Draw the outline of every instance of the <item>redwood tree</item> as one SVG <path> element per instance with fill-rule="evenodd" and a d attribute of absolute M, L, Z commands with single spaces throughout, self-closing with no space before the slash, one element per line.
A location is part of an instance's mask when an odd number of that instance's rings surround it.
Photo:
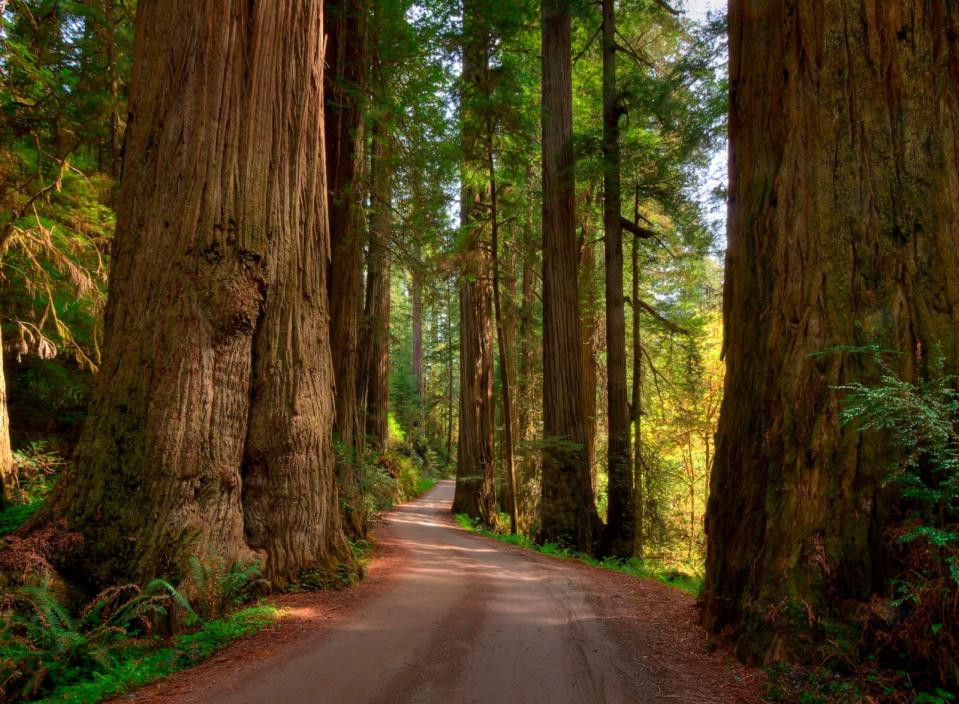
<path fill-rule="evenodd" d="M 543 0 L 541 4 L 542 33 L 543 297 L 544 336 L 543 357 L 544 444 L 541 495 L 540 540 L 558 542 L 585 552 L 592 552 L 598 535 L 599 521 L 595 506 L 586 447 L 587 435 L 582 383 L 579 377 L 581 366 L 581 335 L 577 276 L 578 254 L 575 226 L 574 190 L 575 186 L 572 135 L 572 72 L 569 3 L 564 0 Z"/>
<path fill-rule="evenodd" d="M 362 533 L 365 529 L 357 481 L 358 464 L 354 453 L 363 446 L 365 410 L 360 408 L 357 398 L 360 371 L 359 336 L 360 315 L 362 310 L 363 246 L 365 234 L 363 206 L 364 195 L 363 178 L 365 110 L 364 94 L 368 59 L 366 31 L 366 0 L 328 0 L 325 4 L 327 33 L 325 89 L 326 121 L 326 153 L 328 174 L 331 257 L 328 279 L 330 306 L 330 344 L 334 368 L 335 392 L 334 434 L 343 445 L 337 466 L 337 483 L 348 507 L 344 518 L 355 533 Z"/>
<path fill-rule="evenodd" d="M 492 281 L 489 245 L 483 242 L 483 223 L 487 220 L 480 206 L 482 194 L 487 189 L 477 183 L 485 169 L 485 138 L 482 119 L 477 110 L 478 98 L 484 94 L 482 83 L 488 69 L 490 34 L 472 1 L 464 0 L 463 60 L 461 83 L 461 128 L 463 155 L 463 182 L 461 200 L 461 227 L 463 234 L 460 274 L 460 371 L 459 428 L 455 495 L 452 508 L 454 513 L 466 513 L 492 526 L 496 523 L 494 429 L 492 299 Z"/>
<path fill-rule="evenodd" d="M 137 37 L 102 365 L 92 405 L 73 464 L 38 517 L 21 534 L 21 544 L 73 547 L 48 557 L 67 573 L 95 586 L 164 575 L 182 581 L 190 556 L 236 562 L 262 557 L 267 575 L 280 585 L 307 569 L 329 568 L 349 555 L 337 511 L 332 454 L 333 372 L 330 357 L 326 276 L 329 247 L 324 149 L 323 90 L 324 36 L 322 3 L 298 0 L 258 3 L 185 0 L 159 0 L 138 6 Z M 73 540 L 51 540 L 50 531 L 73 533 Z"/>
<path fill-rule="evenodd" d="M 630 419 L 627 394 L 625 315 L 621 211 L 619 123 L 622 112 L 616 80 L 616 54 L 617 48 L 614 0 L 602 0 L 603 133 L 605 269 L 607 366 L 608 452 L 608 485 L 607 551 L 614 555 L 629 556 L 633 553 L 634 519 L 633 471 L 630 444 Z"/>
<path fill-rule="evenodd" d="M 797 654 L 789 637 L 827 618 L 849 618 L 858 603 L 887 588 L 889 573 L 884 549 L 894 497 L 883 482 L 891 462 L 878 437 L 840 426 L 837 386 L 875 374 L 866 355 L 822 353 L 835 346 L 877 343 L 900 352 L 897 373 L 910 380 L 923 372 L 914 352 L 940 346 L 949 372 L 959 367 L 955 322 L 959 317 L 959 69 L 959 5 L 945 0 L 821 3 L 731 1 L 730 8 L 730 190 L 725 301 L 726 380 L 707 515 L 708 551 L 703 618 L 713 630 L 732 629 L 742 656 L 772 659 Z"/>
<path fill-rule="evenodd" d="M 366 432 L 373 448 L 380 452 L 385 452 L 388 439 L 389 386 L 390 279 L 392 227 L 392 171 L 388 154 L 389 135 L 384 118 L 379 117 L 373 127 L 371 146 L 371 215 L 367 265 L 366 300 L 364 314 L 364 379 L 366 411 Z"/>

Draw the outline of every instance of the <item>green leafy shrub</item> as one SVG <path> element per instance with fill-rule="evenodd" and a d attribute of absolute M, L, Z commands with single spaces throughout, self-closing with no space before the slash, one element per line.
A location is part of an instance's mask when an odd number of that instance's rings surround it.
<path fill-rule="evenodd" d="M 0 508 L 0 536 L 13 532 L 23 524 L 42 504 L 54 485 L 57 475 L 64 463 L 60 455 L 54 451 L 50 450 L 45 442 L 38 441 L 29 444 L 24 448 L 13 453 L 14 463 L 17 479 L 17 486 L 13 503 Z"/>
<path fill-rule="evenodd" d="M 6 596 L 0 616 L 0 694 L 13 699 L 27 699 L 97 673 L 108 671 L 118 662 L 119 652 L 139 649 L 146 645 L 145 637 L 150 635 L 152 618 L 165 613 L 172 599 L 189 608 L 185 601 L 166 581 L 154 580 L 145 589 L 131 584 L 106 589 L 97 595 L 75 617 L 51 590 L 49 583 L 19 588 Z"/>
<path fill-rule="evenodd" d="M 220 618 L 230 611 L 249 602 L 268 591 L 270 583 L 262 577 L 262 566 L 259 562 L 235 563 L 227 570 L 223 561 L 215 558 L 202 560 L 191 556 L 189 564 L 196 595 L 189 611 L 199 622 L 204 623 Z"/>
<path fill-rule="evenodd" d="M 891 665 L 917 673 L 916 684 L 959 686 L 959 502 L 959 395 L 956 376 L 945 373 L 943 356 L 937 355 L 930 361 L 928 373 L 916 383 L 900 380 L 874 349 L 881 376 L 877 384 L 850 384 L 839 388 L 845 392 L 841 418 L 845 424 L 854 424 L 862 432 L 883 432 L 898 450 L 896 461 L 890 466 L 887 482 L 898 487 L 905 502 L 905 515 L 888 533 L 901 564 L 900 576 L 890 584 L 894 596 L 889 609 L 878 603 L 866 623 L 864 637 L 869 648 L 884 656 Z"/>

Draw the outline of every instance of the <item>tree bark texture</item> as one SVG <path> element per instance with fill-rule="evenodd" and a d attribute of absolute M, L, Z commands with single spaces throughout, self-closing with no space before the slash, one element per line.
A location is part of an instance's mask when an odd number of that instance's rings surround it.
<path fill-rule="evenodd" d="M 539 540 L 561 543 L 585 552 L 592 552 L 599 527 L 586 452 L 586 418 L 580 377 L 582 338 L 581 334 L 577 276 L 578 255 L 575 231 L 574 162 L 572 139 L 572 73 L 569 4 L 563 0 L 543 0 L 541 4 L 542 31 L 543 256 L 544 378 L 544 441 Z"/>
<path fill-rule="evenodd" d="M 387 153 L 389 137 L 385 124 L 379 120 L 373 126 L 371 145 L 371 222 L 367 263 L 367 285 L 364 315 L 364 330 L 366 430 L 371 447 L 381 453 L 386 451 L 388 439 L 389 387 L 390 285 L 392 226 L 392 171 Z"/>
<path fill-rule="evenodd" d="M 345 505 L 344 520 L 353 533 L 365 533 L 362 499 L 358 486 L 360 464 L 356 453 L 362 448 L 364 439 L 363 416 L 357 400 L 360 368 L 359 339 L 360 320 L 363 304 L 363 246 L 365 231 L 363 167 L 364 157 L 364 96 L 367 69 L 366 0 L 328 0 L 325 4 L 327 36 L 325 87 L 326 123 L 326 153 L 328 174 L 331 259 L 328 275 L 330 307 L 330 343 L 334 368 L 335 400 L 334 435 L 341 444 L 337 460 L 337 484 Z"/>
<path fill-rule="evenodd" d="M 621 112 L 616 76 L 615 0 L 602 0 L 603 108 L 604 206 L 607 375 L 608 448 L 608 509 L 605 551 L 616 556 L 631 556 L 633 551 L 634 531 L 633 475 L 630 442 L 630 422 L 627 391 L 625 315 L 623 267 L 624 263 L 621 220 L 619 123 Z"/>
<path fill-rule="evenodd" d="M 483 224 L 486 219 L 478 206 L 482 189 L 474 182 L 474 176 L 485 171 L 483 120 L 475 111 L 487 68 L 489 45 L 489 32 L 477 15 L 473 2 L 465 0 L 463 7 L 464 26 L 461 100 L 464 185 L 461 200 L 461 226 L 465 235 L 461 258 L 460 287 L 460 372 L 459 435 L 455 494 L 453 504 L 453 513 L 464 513 L 480 519 L 489 526 L 495 525 L 497 518 L 494 483 L 495 478 L 492 303 L 492 270 L 488 245 L 482 238 Z"/>
<path fill-rule="evenodd" d="M 714 630 L 734 628 L 741 656 L 770 661 L 797 654 L 789 633 L 808 630 L 809 616 L 850 618 L 850 602 L 864 601 L 888 585 L 883 546 L 894 496 L 882 485 L 891 461 L 881 439 L 840 426 L 837 385 L 876 378 L 867 355 L 817 354 L 833 346 L 875 342 L 901 352 L 899 373 L 908 380 L 920 374 L 914 351 L 941 348 L 949 372 L 957 370 L 959 297 L 959 5 L 941 0 L 831 0 L 821 3 L 733 0 L 730 5 L 730 191 L 725 301 L 725 386 L 707 516 L 708 550 L 703 619 Z"/>
<path fill-rule="evenodd" d="M 190 556 L 234 562 L 262 557 L 267 577 L 282 585 L 304 570 L 330 568 L 349 555 L 337 509 L 332 453 L 333 373 L 330 357 L 326 277 L 329 249 L 323 127 L 323 4 L 297 0 L 263 3 L 164 0 L 139 5 L 135 59 L 106 325 L 107 337 L 95 394 L 72 470 L 61 479 L 52 498 L 24 532 L 51 525 L 78 533 L 83 544 L 68 555 L 51 556 L 62 570 L 96 587 L 161 575 L 182 581 Z"/>

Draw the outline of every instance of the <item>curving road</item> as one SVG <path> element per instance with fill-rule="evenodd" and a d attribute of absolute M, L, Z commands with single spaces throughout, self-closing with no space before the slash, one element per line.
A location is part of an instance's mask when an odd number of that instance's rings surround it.
<path fill-rule="evenodd" d="M 461 530 L 448 517 L 454 483 L 441 481 L 427 496 L 393 510 L 376 533 L 378 541 L 403 553 L 402 565 L 387 587 L 364 598 L 357 606 L 302 642 L 248 668 L 235 667 L 225 678 L 209 668 L 203 675 L 206 685 L 150 701 L 200 702 L 204 704 L 403 704 L 407 703 L 584 704 L 631 702 L 720 702 L 753 701 L 751 675 L 721 655 L 705 654 L 690 598 L 664 586 L 525 551 Z"/>

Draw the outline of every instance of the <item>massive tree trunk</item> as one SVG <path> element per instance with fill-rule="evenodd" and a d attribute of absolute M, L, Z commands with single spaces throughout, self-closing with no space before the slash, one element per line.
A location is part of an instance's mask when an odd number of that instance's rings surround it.
<path fill-rule="evenodd" d="M 866 356 L 840 353 L 813 356 L 835 345 L 877 343 L 900 352 L 897 371 L 909 380 L 919 375 L 914 351 L 941 348 L 949 372 L 958 369 L 959 343 L 954 327 L 959 317 L 959 85 L 959 5 L 943 0 L 805 3 L 732 1 L 730 8 L 730 199 L 725 301 L 725 386 L 707 516 L 708 549 L 704 620 L 713 630 L 734 629 L 741 656 L 776 659 L 795 653 L 790 635 L 808 630 L 813 618 L 849 618 L 852 602 L 863 601 L 888 585 L 883 547 L 892 499 L 883 482 L 891 461 L 878 438 L 840 426 L 837 386 L 875 374 Z"/>
<path fill-rule="evenodd" d="M 165 0 L 139 5 L 135 59 L 106 325 L 107 337 L 94 398 L 72 468 L 57 485 L 54 496 L 22 534 L 46 528 L 76 532 L 83 544 L 52 558 L 67 574 L 97 586 L 163 575 L 179 582 L 191 556 L 232 561 L 263 557 L 267 576 L 281 585 L 307 569 L 331 568 L 348 554 L 336 502 L 332 454 L 333 380 L 329 343 L 326 277 L 329 246 L 324 150 L 322 4 L 299 0 L 260 3 Z"/>
<path fill-rule="evenodd" d="M 367 264 L 367 285 L 364 315 L 365 392 L 366 406 L 366 432 L 372 447 L 379 452 L 386 452 L 388 439 L 389 387 L 390 284 L 390 251 L 392 236 L 392 172 L 387 153 L 389 136 L 384 124 L 378 121 L 373 127 L 371 147 L 371 222 Z"/>
<path fill-rule="evenodd" d="M 613 555 L 628 556 L 632 554 L 634 537 L 634 507 L 632 462 L 630 444 L 630 422 L 627 393 L 622 227 L 621 222 L 619 120 L 622 112 L 616 82 L 615 0 L 602 0 L 603 101 L 604 211 L 608 428 L 608 506 L 606 551 Z"/>
<path fill-rule="evenodd" d="M 459 435 L 454 513 L 464 513 L 480 519 L 489 526 L 495 525 L 497 518 L 494 488 L 495 477 L 491 266 L 488 245 L 482 241 L 482 229 L 486 218 L 477 206 L 482 192 L 466 178 L 461 200 L 461 226 L 464 232 L 460 284 L 460 374 Z M 481 25 L 471 1 L 466 0 L 463 5 L 464 27 L 463 63 L 461 82 L 462 137 L 464 156 L 463 173 L 469 176 L 484 172 L 484 139 L 481 120 L 476 111 L 482 84 L 487 68 L 490 38 L 487 29 Z"/>
<path fill-rule="evenodd" d="M 358 405 L 357 392 L 359 385 L 359 330 L 362 301 L 364 224 L 363 197 L 364 94 L 366 79 L 366 0 L 326 0 L 327 37 L 325 89 L 326 93 L 326 151 L 328 174 L 331 259 L 328 276 L 330 307 L 330 340 L 336 390 L 335 401 L 334 434 L 341 444 L 337 460 L 337 483 L 346 508 L 344 518 L 353 533 L 362 534 L 365 529 L 358 472 L 361 465 L 356 455 L 363 445 L 364 429 L 360 422 L 363 415 Z"/>
<path fill-rule="evenodd" d="M 542 28 L 542 116 L 543 182 L 544 436 L 540 540 L 558 542 L 585 552 L 592 552 L 599 528 L 586 451 L 586 424 L 580 371 L 581 339 L 577 276 L 578 252 L 575 232 L 574 193 L 574 161 L 572 139 L 572 73 L 569 4 L 563 0 L 543 0 L 541 4 Z"/>

